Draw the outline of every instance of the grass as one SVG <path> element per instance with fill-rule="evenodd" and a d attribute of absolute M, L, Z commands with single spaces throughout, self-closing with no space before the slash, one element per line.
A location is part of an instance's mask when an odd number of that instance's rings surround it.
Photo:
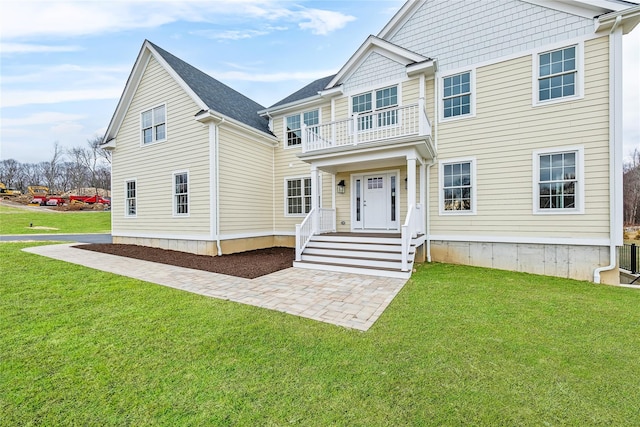
<path fill-rule="evenodd" d="M 221 425 L 388 426 L 409 425 L 639 425 L 640 366 L 637 362 L 640 345 L 640 291 L 526 274 L 443 264 L 422 265 L 370 331 L 363 333 L 255 307 L 208 298 L 52 260 L 19 251 L 29 243 L 5 243 L 0 246 L 3 262 L 0 305 L 0 425 Z"/>
<path fill-rule="evenodd" d="M 111 229 L 111 213 L 102 211 L 98 212 L 93 211 L 63 212 L 51 211 L 45 208 L 40 212 L 4 206 L 0 206 L 0 234 L 11 235 L 34 234 L 57 234 L 61 233 L 65 234 L 86 233 L 110 233 Z"/>

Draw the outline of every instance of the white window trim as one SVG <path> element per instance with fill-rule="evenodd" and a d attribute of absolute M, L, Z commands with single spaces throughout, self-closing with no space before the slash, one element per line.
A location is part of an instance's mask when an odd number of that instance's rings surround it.
<path fill-rule="evenodd" d="M 476 116 L 476 67 L 471 68 L 467 68 L 449 71 L 445 74 L 437 75 L 438 93 L 439 98 L 438 100 L 439 104 L 438 107 L 439 113 L 438 122 L 447 122 L 468 119 Z M 444 82 L 445 78 L 465 73 L 470 72 L 470 113 L 462 115 L 455 116 L 444 118 Z"/>
<path fill-rule="evenodd" d="M 305 217 L 309 214 L 304 213 L 304 196 L 305 198 L 304 189 L 304 179 L 312 179 L 311 175 L 302 175 L 300 176 L 289 176 L 284 178 L 283 188 L 284 204 L 284 217 Z M 288 190 L 287 183 L 291 180 L 302 180 L 302 187 L 303 191 L 302 195 L 303 201 L 303 213 L 299 214 L 292 214 L 288 212 L 288 193 L 287 195 Z M 312 197 L 314 195 L 309 195 Z"/>
<path fill-rule="evenodd" d="M 136 218 L 139 206 L 138 202 L 139 198 L 139 192 L 137 182 L 137 178 L 133 178 L 124 180 L 124 218 Z M 127 187 L 129 182 L 134 182 L 136 195 L 135 197 L 136 203 L 136 214 L 129 214 L 128 205 L 128 189 Z"/>
<path fill-rule="evenodd" d="M 439 214 L 442 216 L 454 216 L 477 215 L 477 162 L 475 157 L 464 157 L 462 158 L 455 158 L 439 160 L 438 173 Z M 458 211 L 460 210 L 453 211 L 444 209 L 444 164 L 465 163 L 467 162 L 471 163 L 471 210 L 467 211 Z"/>
<path fill-rule="evenodd" d="M 171 183 L 172 187 L 172 216 L 179 218 L 189 217 L 191 212 L 191 205 L 190 200 L 191 190 L 190 175 L 189 170 L 179 170 L 172 173 L 172 179 Z M 188 212 L 185 214 L 181 214 L 177 213 L 176 196 L 175 179 L 176 175 L 180 175 L 181 174 L 187 174 L 187 202 Z"/>
<path fill-rule="evenodd" d="M 304 123 L 304 114 L 313 111 L 318 111 L 318 125 L 322 124 L 322 108 L 318 107 L 316 108 L 308 109 L 298 113 L 294 114 L 287 114 L 283 116 L 283 146 L 285 150 L 297 149 L 301 149 L 302 144 L 292 145 L 288 145 L 287 117 L 296 116 L 297 114 L 300 118 L 301 128 Z"/>
<path fill-rule="evenodd" d="M 167 104 L 168 103 L 164 102 L 145 109 L 139 112 L 139 130 L 140 146 L 143 147 L 151 146 L 160 143 L 168 141 L 168 111 Z M 165 135 L 164 139 L 160 140 L 152 140 L 152 142 L 146 143 L 144 142 L 143 129 L 142 115 L 144 112 L 151 111 L 164 105 L 165 113 Z M 155 139 L 155 133 L 152 132 L 154 136 Z"/>
<path fill-rule="evenodd" d="M 584 60 L 584 41 L 580 41 L 575 43 L 566 44 L 566 42 L 549 46 L 545 46 L 545 48 L 532 53 L 532 106 L 537 107 L 578 100 L 584 98 L 584 75 L 585 71 Z M 539 65 L 540 55 L 549 52 L 571 47 L 576 46 L 576 69 L 575 94 L 571 96 L 556 98 L 548 100 L 539 101 Z"/>
<path fill-rule="evenodd" d="M 533 215 L 551 215 L 584 214 L 585 192 L 584 159 L 584 146 L 566 146 L 564 147 L 554 147 L 543 149 L 533 151 L 532 156 L 533 173 L 532 178 L 533 200 Z M 554 154 L 559 153 L 565 153 L 568 152 L 577 152 L 576 171 L 577 178 L 576 183 L 577 187 L 576 192 L 576 207 L 572 209 L 540 209 L 539 204 L 539 161 L 540 155 Z"/>

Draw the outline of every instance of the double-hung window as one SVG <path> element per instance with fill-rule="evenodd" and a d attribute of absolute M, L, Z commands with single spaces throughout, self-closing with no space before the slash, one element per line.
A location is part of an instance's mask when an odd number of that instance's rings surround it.
<path fill-rule="evenodd" d="M 145 111 L 141 112 L 141 128 L 143 145 L 166 140 L 166 105 L 162 105 Z"/>
<path fill-rule="evenodd" d="M 179 216 L 188 216 L 189 212 L 189 179 L 188 172 L 177 172 L 173 174 L 173 188 L 174 210 L 174 215 Z"/>
<path fill-rule="evenodd" d="M 581 148 L 549 152 L 534 152 L 534 173 L 536 190 L 534 196 L 537 213 L 581 213 L 583 202 L 583 190 L 581 173 L 583 161 Z"/>
<path fill-rule="evenodd" d="M 473 159 L 459 159 L 440 163 L 441 203 L 441 213 L 475 213 L 475 167 Z"/>
<path fill-rule="evenodd" d="M 543 53 L 538 55 L 538 101 L 542 102 L 562 98 L 575 96 L 577 93 L 577 80 L 578 76 L 577 65 L 577 45 Z"/>
<path fill-rule="evenodd" d="M 287 147 L 297 146 L 302 143 L 302 128 L 301 124 L 303 123 L 307 126 L 315 126 L 319 124 L 319 110 L 313 110 L 299 114 L 293 115 L 285 117 L 286 125 L 287 143 Z"/>
<path fill-rule="evenodd" d="M 375 127 L 382 127 L 394 125 L 398 123 L 398 114 L 397 109 L 392 108 L 398 106 L 398 85 L 389 87 L 353 96 L 352 97 L 352 114 L 359 115 L 358 120 L 358 130 L 364 130 L 371 129 Z M 373 99 L 375 99 L 375 109 L 374 106 Z"/>
<path fill-rule="evenodd" d="M 471 71 L 466 72 L 446 77 L 443 78 L 443 117 L 448 118 L 467 115 L 471 114 L 472 99 L 471 76 Z"/>
<path fill-rule="evenodd" d="M 286 211 L 287 215 L 306 215 L 311 209 L 311 178 L 307 177 L 295 178 L 286 179 L 285 187 L 286 195 Z"/>
<path fill-rule="evenodd" d="M 125 216 L 132 217 L 137 216 L 137 185 L 136 180 L 129 180 L 125 182 Z"/>

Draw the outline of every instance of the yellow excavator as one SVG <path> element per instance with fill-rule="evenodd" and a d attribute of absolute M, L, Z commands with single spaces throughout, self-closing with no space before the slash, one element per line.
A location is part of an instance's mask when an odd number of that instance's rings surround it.
<path fill-rule="evenodd" d="M 0 183 L 0 197 L 10 197 L 23 195 L 22 194 L 20 190 L 7 188 L 5 184 L 1 182 Z"/>

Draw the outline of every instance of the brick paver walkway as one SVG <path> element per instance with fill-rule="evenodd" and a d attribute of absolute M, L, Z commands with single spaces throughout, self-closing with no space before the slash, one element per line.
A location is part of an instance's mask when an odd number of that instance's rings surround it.
<path fill-rule="evenodd" d="M 365 331 L 369 329 L 405 284 L 407 280 L 336 272 L 291 268 L 254 279 L 247 279 L 145 261 L 73 248 L 74 244 L 47 245 L 23 249 L 28 252 L 84 266 L 211 297 L 228 300 L 283 312 L 345 327 Z"/>

